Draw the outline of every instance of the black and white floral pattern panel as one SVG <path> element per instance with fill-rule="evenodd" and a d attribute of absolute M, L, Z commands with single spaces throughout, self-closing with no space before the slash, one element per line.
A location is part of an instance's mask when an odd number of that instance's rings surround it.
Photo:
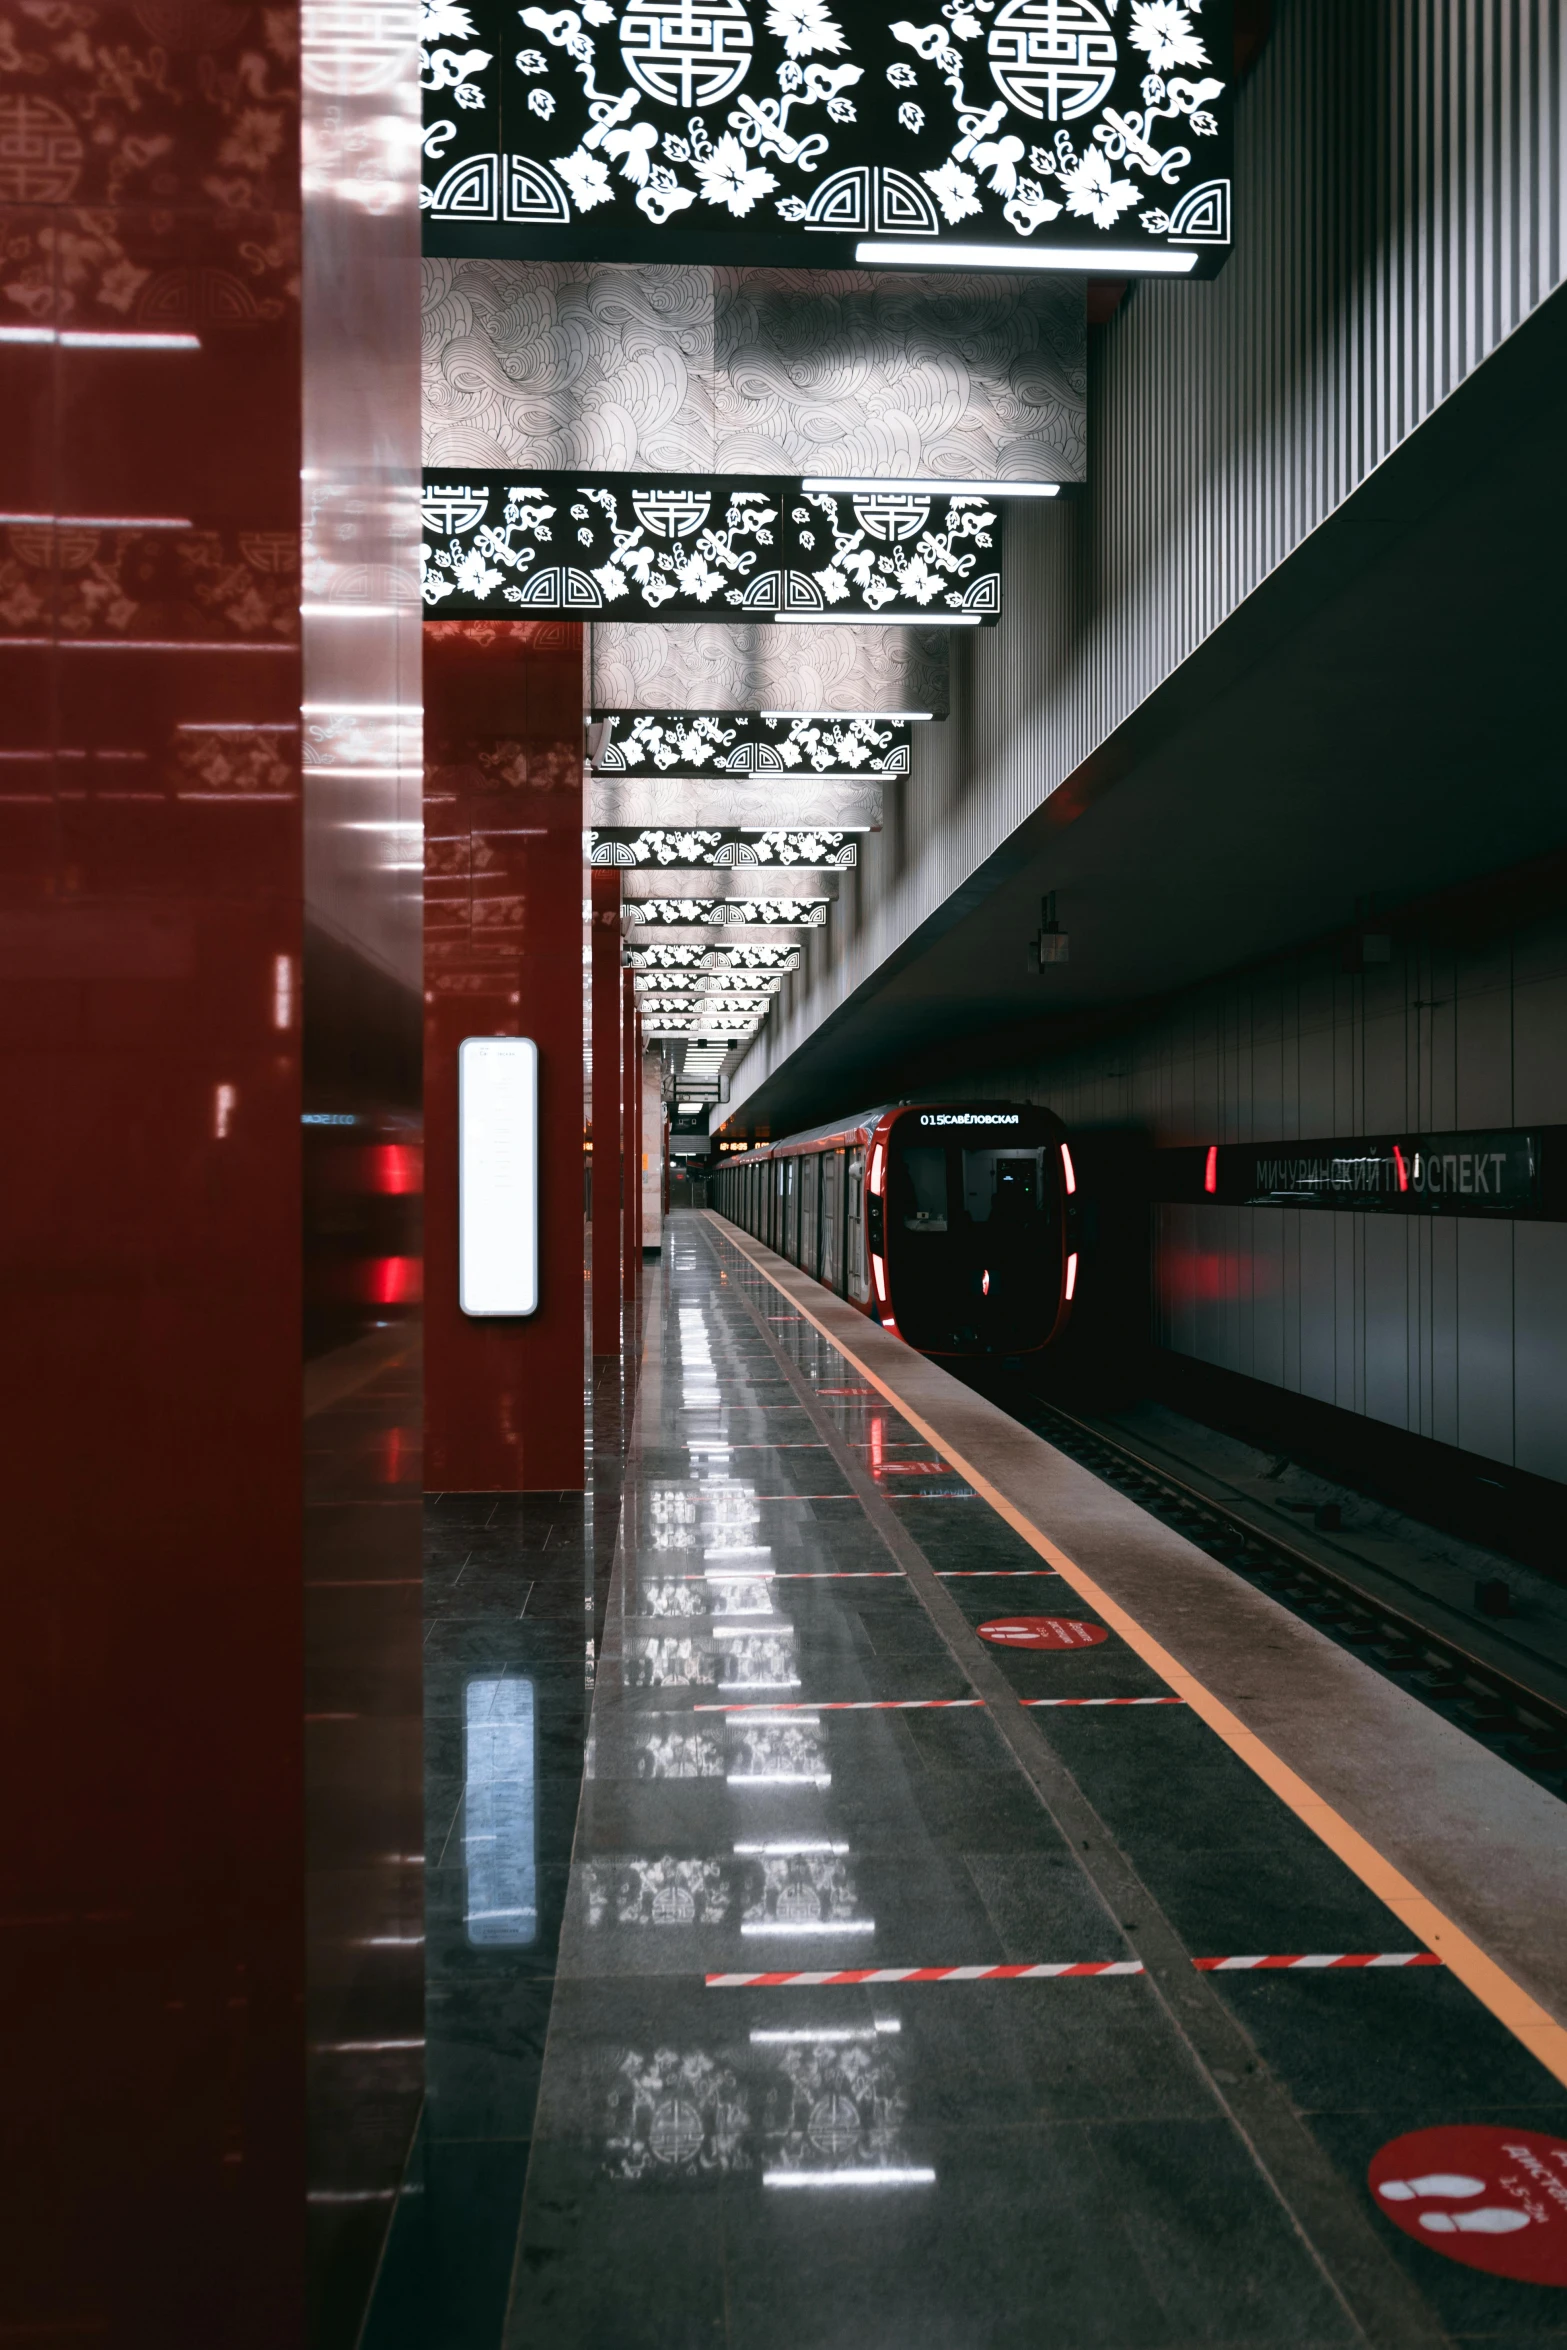
<path fill-rule="evenodd" d="M 1078 484 L 1086 478 L 1086 305 L 1082 281 L 1048 273 L 717 270 L 664 263 L 529 263 L 490 258 L 423 262 L 423 435 L 426 466 L 676 473 Z"/>
<path fill-rule="evenodd" d="M 801 960 L 799 946 L 773 942 L 726 942 L 722 945 L 664 942 L 639 944 L 622 949 L 622 966 L 636 973 L 661 972 L 720 973 L 759 972 L 778 975 L 799 971 Z"/>
<path fill-rule="evenodd" d="M 949 631 L 939 628 L 864 626 L 781 628 L 773 624 L 708 622 L 691 625 L 598 619 L 589 624 L 588 703 L 597 711 L 769 712 L 854 714 L 921 712 L 945 718 L 950 698 Z"/>
<path fill-rule="evenodd" d="M 762 1005 L 781 990 L 781 979 L 776 973 L 736 972 L 716 973 L 660 970 L 636 973 L 633 981 L 638 1003 L 650 998 L 698 1001 L 720 996 L 733 1001 L 741 996 Z"/>
<path fill-rule="evenodd" d="M 802 491 L 794 481 L 543 474 L 530 478 L 477 470 L 462 475 L 425 475 L 423 598 L 441 617 L 583 617 L 613 608 L 639 617 L 694 621 L 725 610 L 771 619 L 935 617 L 975 624 L 993 624 L 1001 609 L 999 509 L 982 493 L 936 496 L 896 487 L 849 495 Z"/>
<path fill-rule="evenodd" d="M 595 829 L 589 832 L 590 863 L 596 867 L 639 869 L 718 870 L 766 867 L 822 871 L 854 867 L 858 862 L 858 842 L 840 832 L 823 830 L 773 830 L 751 834 L 714 828 L 675 827 L 671 828 Z"/>
<path fill-rule="evenodd" d="M 751 927 L 811 928 L 824 926 L 828 907 L 824 899 L 799 897 L 710 899 L 704 897 L 672 896 L 640 900 L 624 909 L 623 922 L 630 926 L 722 927 L 732 925 Z"/>
<path fill-rule="evenodd" d="M 911 758 L 911 728 L 870 718 L 858 719 L 762 717 L 759 713 L 651 711 L 632 716 L 610 711 L 593 711 L 590 724 L 601 731 L 590 738 L 590 759 L 594 778 L 641 775 L 819 778 L 860 776 L 880 778 L 908 776 Z"/>
<path fill-rule="evenodd" d="M 585 0 L 574 7 L 423 0 L 425 240 L 428 253 L 828 266 L 853 261 L 863 240 L 921 247 L 1181 249 L 1211 263 L 1230 243 L 1232 25 L 1230 0 L 949 0 L 909 18 L 831 0 Z"/>

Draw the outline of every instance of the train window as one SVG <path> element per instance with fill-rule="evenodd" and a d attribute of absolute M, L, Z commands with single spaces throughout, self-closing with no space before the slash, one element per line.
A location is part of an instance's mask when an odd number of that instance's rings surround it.
<path fill-rule="evenodd" d="M 903 1202 L 903 1226 L 906 1231 L 918 1233 L 945 1233 L 948 1228 L 947 1154 L 943 1145 L 907 1148 L 900 1156 L 908 1187 Z"/>
<path fill-rule="evenodd" d="M 967 1149 L 962 1152 L 964 1207 L 972 1224 L 985 1224 L 994 1219 L 1002 1226 L 1037 1214 L 1043 1203 L 1043 1151 L 992 1151 Z M 910 1152 L 911 1159 L 925 1154 Z"/>

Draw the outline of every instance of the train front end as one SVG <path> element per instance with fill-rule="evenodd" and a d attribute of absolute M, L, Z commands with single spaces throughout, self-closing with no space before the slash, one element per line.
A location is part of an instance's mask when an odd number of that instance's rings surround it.
<path fill-rule="evenodd" d="M 1065 1127 L 1050 1111 L 1030 1106 L 910 1105 L 883 1112 L 872 1136 L 867 1192 L 868 1243 L 878 1316 L 910 1345 L 932 1355 L 1016 1355 L 1044 1348 L 1062 1335 L 1072 1311 L 1078 1274 L 1077 1182 Z"/>

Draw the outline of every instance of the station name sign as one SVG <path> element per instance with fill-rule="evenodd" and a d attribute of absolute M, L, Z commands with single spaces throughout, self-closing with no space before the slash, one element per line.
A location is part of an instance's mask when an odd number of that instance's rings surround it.
<path fill-rule="evenodd" d="M 1384 1213 L 1528 1216 L 1552 1214 L 1555 1186 L 1548 1177 L 1563 1155 L 1549 1148 L 1554 1129 L 1464 1131 L 1160 1151 L 1160 1196 L 1233 1205 L 1271 1205 Z"/>
<path fill-rule="evenodd" d="M 620 620 L 870 620 L 977 625 L 994 623 L 1001 610 L 1001 521 L 986 491 L 939 495 L 897 485 L 862 493 L 804 492 L 796 480 L 755 477 L 658 480 L 640 476 L 480 471 L 424 475 L 423 600 L 431 615 L 582 618 L 605 612 Z"/>
<path fill-rule="evenodd" d="M 1142 266 L 1209 274 L 1231 241 L 1232 0 L 961 0 L 888 19 L 875 7 L 811 0 L 583 0 L 576 8 L 423 0 L 424 242 L 428 254 L 830 268 L 879 262 L 971 266 Z"/>

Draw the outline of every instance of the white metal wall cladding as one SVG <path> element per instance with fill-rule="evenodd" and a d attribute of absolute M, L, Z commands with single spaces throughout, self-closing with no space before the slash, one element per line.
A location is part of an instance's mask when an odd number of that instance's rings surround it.
<path fill-rule="evenodd" d="M 1091 375 L 1089 497 L 1077 506 L 1012 510 L 1000 629 L 954 647 L 953 717 L 945 726 L 916 729 L 915 770 L 828 933 L 812 945 L 786 1014 L 762 1036 L 733 1080 L 737 1107 L 1016 827 L 1560 282 L 1567 198 L 1561 149 L 1563 53 L 1560 0 L 1281 0 L 1274 33 L 1238 105 L 1237 251 L 1220 279 L 1199 285 L 1140 282 L 1104 334 Z"/>
<path fill-rule="evenodd" d="M 1567 1123 L 1567 918 L 1557 916 L 1465 950 L 1413 944 L 1389 965 L 1348 977 L 1325 951 L 1197 989 L 1134 1034 L 1040 1066 L 986 1071 L 976 1089 L 1044 1102 L 1075 1127 L 1130 1127 L 1164 1147 L 1387 1131 Z M 1567 1224 L 1387 1217 L 1268 1208 L 1165 1205 L 1155 1211 L 1156 1338 L 1173 1350 L 1549 1477 L 1567 1477 Z"/>

